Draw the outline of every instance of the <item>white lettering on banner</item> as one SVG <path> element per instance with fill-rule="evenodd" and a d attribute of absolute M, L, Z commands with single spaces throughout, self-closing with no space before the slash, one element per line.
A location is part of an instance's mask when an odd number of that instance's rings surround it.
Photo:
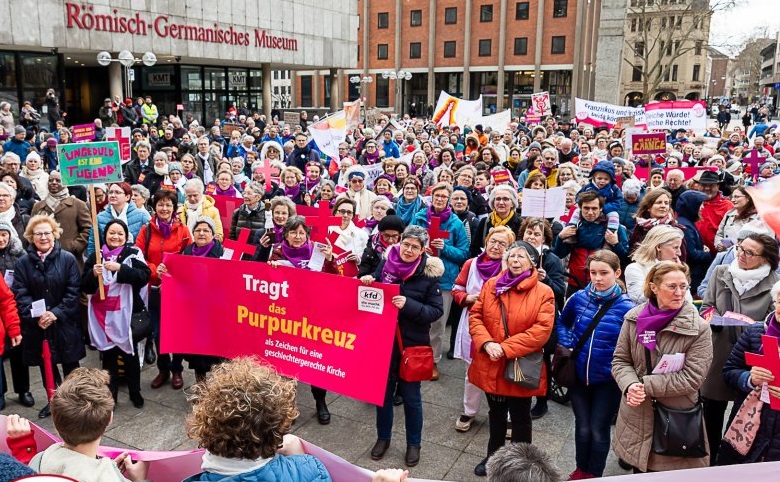
<path fill-rule="evenodd" d="M 271 300 L 279 300 L 280 295 L 285 298 L 289 297 L 288 291 L 289 285 L 286 280 L 282 283 L 276 282 L 268 282 L 268 281 L 255 278 L 250 274 L 244 274 L 243 278 L 245 282 L 245 287 L 246 291 L 254 292 L 258 292 L 262 294 L 267 294 Z"/>
<path fill-rule="evenodd" d="M 698 132 L 706 131 L 707 118 L 706 111 L 702 101 L 675 101 L 655 102 L 648 104 L 642 108 L 635 108 L 624 106 L 620 106 L 575 98 L 575 111 L 577 121 L 597 126 L 606 125 L 611 129 L 621 117 L 634 117 L 636 127 L 641 127 L 650 130 L 658 130 L 691 129 Z"/>
<path fill-rule="evenodd" d="M 374 165 L 363 166 L 367 174 L 366 184 L 369 189 L 373 189 L 374 183 L 378 177 L 384 173 L 384 169 L 382 163 L 372 164 Z"/>

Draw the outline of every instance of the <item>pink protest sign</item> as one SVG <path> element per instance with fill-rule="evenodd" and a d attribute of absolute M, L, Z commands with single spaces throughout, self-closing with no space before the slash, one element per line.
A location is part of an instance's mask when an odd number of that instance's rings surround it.
<path fill-rule="evenodd" d="M 90 142 L 95 140 L 96 130 L 94 123 L 87 124 L 75 125 L 71 127 L 72 134 L 72 138 L 73 142 Z"/>
<path fill-rule="evenodd" d="M 699 171 L 717 171 L 717 167 L 713 166 L 701 166 L 697 167 L 668 168 L 663 168 L 665 180 L 668 172 L 672 170 L 678 170 L 682 171 L 686 180 L 692 179 Z M 645 181 L 649 180 L 649 175 L 650 169 L 647 167 L 643 167 L 637 166 L 635 170 L 635 176 L 639 179 Z"/>
<path fill-rule="evenodd" d="M 229 357 L 257 355 L 274 365 L 280 373 L 319 387 L 375 404 L 383 403 L 398 311 L 390 301 L 399 291 L 398 286 L 380 284 L 365 286 L 355 279 L 282 266 L 274 268 L 264 263 L 249 263 L 175 255 L 165 257 L 168 274 L 164 275 L 162 295 L 161 350 L 166 353 L 186 353 Z M 191 303 L 193 299 L 220 300 L 214 303 Z M 193 320 L 197 320 L 197 329 L 192 329 Z"/>
<path fill-rule="evenodd" d="M 655 133 L 636 133 L 632 134 L 632 141 L 631 150 L 634 155 L 652 154 L 662 154 L 666 152 L 666 136 L 664 132 L 659 132 Z"/>
<path fill-rule="evenodd" d="M 232 220 L 232 216 L 235 210 L 240 207 L 243 201 L 242 199 L 229 196 L 210 194 L 214 201 L 216 207 L 220 214 L 220 218 L 222 222 L 223 229 L 225 233 L 229 234 Z"/>
<path fill-rule="evenodd" d="M 768 384 L 776 387 L 780 386 L 780 380 L 778 380 L 778 374 L 780 374 L 780 350 L 778 347 L 778 340 L 775 336 L 762 335 L 763 354 L 745 353 L 745 361 L 748 365 L 760 367 L 764 368 L 774 375 L 776 379 Z M 770 405 L 773 410 L 780 410 L 780 398 L 770 396 Z"/>

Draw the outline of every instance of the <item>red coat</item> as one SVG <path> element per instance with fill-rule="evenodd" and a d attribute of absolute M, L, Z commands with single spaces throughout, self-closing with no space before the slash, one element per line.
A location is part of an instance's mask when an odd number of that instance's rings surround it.
<path fill-rule="evenodd" d="M 708 247 L 711 253 L 716 253 L 714 242 L 715 236 L 720 224 L 726 213 L 734 207 L 732 202 L 719 193 L 714 199 L 703 202 L 701 210 L 700 219 L 696 224 L 704 245 Z"/>
<path fill-rule="evenodd" d="M 465 290 L 468 280 L 469 272 L 472 264 L 476 258 L 468 258 L 465 262 L 458 275 L 455 280 L 452 291 L 451 291 L 454 302 L 464 309 L 470 309 L 471 307 L 466 304 L 466 298 L 468 295 Z"/>
<path fill-rule="evenodd" d="M 12 338 L 21 335 L 21 329 L 20 320 L 14 295 L 4 280 L 0 280 L 0 355 L 3 354 L 5 343 L 4 341 L 6 336 Z"/>
<path fill-rule="evenodd" d="M 148 224 L 144 225 L 140 230 L 136 240 L 136 246 L 141 250 L 148 265 L 151 270 L 150 286 L 160 286 L 161 280 L 156 267 L 162 262 L 164 253 L 169 253 L 180 254 L 192 241 L 192 237 L 187 226 L 181 223 L 178 218 L 175 218 L 172 228 L 170 237 L 167 239 L 164 238 L 156 223 L 157 216 L 155 215 Z M 149 242 L 147 247 L 147 238 Z"/>
<path fill-rule="evenodd" d="M 547 390 L 546 368 L 542 365 L 542 376 L 538 389 L 526 389 L 504 379 L 504 371 L 507 359 L 517 358 L 541 351 L 551 335 L 555 314 L 555 301 L 552 289 L 545 284 L 538 281 L 537 271 L 535 269 L 529 278 L 525 279 L 514 288 L 501 295 L 506 310 L 509 333 L 513 335 L 507 340 L 501 317 L 499 298 L 495 296 L 495 286 L 498 278 L 492 278 L 485 282 L 478 299 L 470 311 L 469 326 L 475 349 L 475 355 L 468 372 L 469 381 L 487 393 L 515 397 L 544 396 Z M 483 347 L 488 342 L 495 342 L 500 344 L 506 356 L 495 362 L 491 361 Z"/>

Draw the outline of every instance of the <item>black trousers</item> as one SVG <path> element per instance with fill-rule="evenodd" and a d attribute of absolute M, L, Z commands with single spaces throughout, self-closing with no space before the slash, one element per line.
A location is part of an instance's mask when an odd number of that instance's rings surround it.
<path fill-rule="evenodd" d="M 25 393 L 30 391 L 30 382 L 29 367 L 25 365 L 22 360 L 22 349 L 21 345 L 12 348 L 8 344 L 1 358 L 10 360 L 10 364 L 13 389 L 15 393 L 20 394 Z M 2 377 L 3 394 L 6 394 L 8 386 L 4 368 L 4 364 L 0 363 L 0 373 Z"/>
<path fill-rule="evenodd" d="M 327 392 L 326 390 L 318 387 L 312 386 L 311 387 L 311 392 L 315 401 L 318 400 L 324 400 L 326 396 Z"/>
<path fill-rule="evenodd" d="M 710 466 L 717 466 L 717 457 L 720 444 L 724 431 L 724 420 L 728 402 L 726 401 L 713 400 L 702 397 L 704 413 L 704 420 L 709 444 L 710 458 Z"/>
<path fill-rule="evenodd" d="M 62 363 L 62 369 L 63 373 L 61 377 L 57 364 L 53 363 L 52 367 L 55 385 L 55 388 L 59 386 L 62 382 L 63 378 L 65 378 L 74 370 L 80 366 L 78 360 L 77 362 L 67 363 Z M 43 364 L 39 366 L 41 374 L 42 384 L 45 390 L 46 388 L 46 379 L 45 370 Z"/>
<path fill-rule="evenodd" d="M 511 416 L 512 432 L 511 443 L 521 442 L 532 443 L 532 423 L 530 414 L 531 404 L 531 397 L 509 397 L 486 394 L 489 410 L 489 438 L 487 454 L 488 458 L 499 449 L 505 445 L 505 439 L 507 428 L 507 412 Z"/>
<path fill-rule="evenodd" d="M 122 359 L 125 378 L 130 394 L 135 394 L 140 393 L 140 366 L 139 355 L 137 351 L 133 355 L 126 353 L 118 347 L 114 347 L 110 349 L 102 352 L 102 368 L 110 373 L 110 387 L 112 394 L 117 394 L 118 386 L 119 367 L 118 360 L 121 355 Z"/>

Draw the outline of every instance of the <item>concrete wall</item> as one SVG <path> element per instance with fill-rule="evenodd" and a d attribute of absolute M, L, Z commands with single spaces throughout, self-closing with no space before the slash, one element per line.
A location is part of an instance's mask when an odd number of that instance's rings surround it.
<path fill-rule="evenodd" d="M 358 19 L 355 0 L 330 0 L 323 2 L 316 0 L 218 0 L 96 0 L 67 2 L 63 0 L 0 0 L 0 17 L 5 19 L 4 28 L 0 30 L 0 48 L 7 46 L 23 49 L 59 48 L 61 52 L 88 52 L 128 50 L 138 55 L 150 50 L 158 56 L 181 56 L 184 62 L 199 58 L 199 63 L 268 62 L 276 65 L 351 68 L 356 66 L 357 28 Z M 242 45 L 175 38 L 170 33 L 171 24 L 226 30 L 231 28 L 242 35 Z M 140 33 L 101 31 L 95 28 L 88 28 L 90 15 L 130 18 L 133 25 L 144 25 Z M 270 48 L 258 45 L 255 32 L 286 40 L 286 48 Z M 168 26 L 168 34 L 160 33 Z"/>
<path fill-rule="evenodd" d="M 595 91 L 593 101 L 605 102 L 619 105 L 623 104 L 620 94 L 621 88 L 621 67 L 623 63 L 624 35 L 628 0 L 603 0 L 602 4 L 600 20 L 598 28 L 598 42 L 596 55 L 595 76 Z"/>

